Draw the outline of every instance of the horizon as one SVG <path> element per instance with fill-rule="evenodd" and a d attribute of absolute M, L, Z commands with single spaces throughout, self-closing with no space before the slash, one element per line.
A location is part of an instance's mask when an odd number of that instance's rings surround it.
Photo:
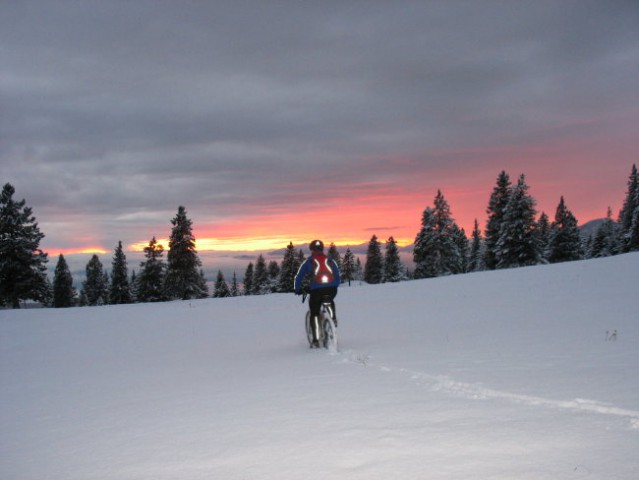
<path fill-rule="evenodd" d="M 284 252 L 289 244 L 293 244 L 295 248 L 307 252 L 307 245 L 311 242 L 304 241 L 298 242 L 290 241 L 284 244 L 280 243 L 269 243 L 263 248 L 230 248 L 226 249 L 220 248 L 200 248 L 201 241 L 196 238 L 195 241 L 196 246 L 195 250 L 199 253 L 224 254 L 232 254 L 240 258 L 246 257 L 250 255 L 268 254 L 273 255 Z M 94 254 L 103 255 L 114 254 L 115 247 L 111 249 L 99 248 L 89 248 L 78 251 L 66 251 L 62 250 L 55 253 L 50 252 L 43 249 L 43 252 L 48 254 L 50 259 L 61 254 L 65 257 L 85 255 L 90 256 Z M 387 237 L 382 236 L 372 233 L 368 239 L 363 239 L 359 242 L 355 241 L 340 243 L 330 242 L 326 244 L 327 248 L 333 243 L 338 249 L 349 249 L 366 247 L 374 234 L 382 245 L 386 243 L 392 234 Z M 123 251 L 126 253 L 143 254 L 143 249 L 148 245 L 149 241 L 126 245 L 123 244 Z M 579 222 L 578 227 L 580 229 L 590 224 L 604 220 L 605 217 L 594 218 L 583 223 Z M 168 251 L 168 238 L 156 239 L 157 244 L 162 246 L 165 253 Z M 414 243 L 414 238 L 408 242 L 401 243 L 394 238 L 399 248 L 404 249 L 411 247 Z M 470 241 L 472 231 L 466 231 L 466 235 Z M 205 244 L 212 243 L 210 239 L 202 239 Z M 481 238 L 484 239 L 484 231 L 481 227 Z"/>
<path fill-rule="evenodd" d="M 260 254 L 264 257 L 266 262 L 275 261 L 281 263 L 287 244 L 279 248 L 262 250 L 197 250 L 208 285 L 213 285 L 218 271 L 222 272 L 227 282 L 232 278 L 233 274 L 237 275 L 238 280 L 241 284 L 246 269 L 251 262 L 254 266 Z M 86 265 L 94 254 L 98 256 L 106 271 L 109 272 L 115 249 L 110 251 L 100 252 L 92 252 L 62 253 L 68 265 L 75 286 L 79 288 L 84 277 Z M 336 245 L 339 252 L 343 257 L 347 247 L 364 265 L 366 258 L 366 250 L 370 240 L 357 244 Z M 139 263 L 145 259 L 142 250 L 124 250 L 129 275 L 134 271 L 139 272 Z M 411 270 L 414 266 L 411 247 L 413 243 L 402 246 L 398 245 L 400 257 L 403 266 Z M 49 254 L 47 266 L 48 272 L 52 278 L 57 262 L 58 254 L 54 256 Z M 601 222 L 605 218 L 597 218 L 578 226 L 583 235 L 587 233 L 583 229 L 596 222 Z M 296 249 L 308 254 L 307 243 L 302 244 L 293 244 Z M 387 239 L 378 239 L 381 245 L 385 245 Z M 169 248 L 165 247 L 164 256 Z"/>

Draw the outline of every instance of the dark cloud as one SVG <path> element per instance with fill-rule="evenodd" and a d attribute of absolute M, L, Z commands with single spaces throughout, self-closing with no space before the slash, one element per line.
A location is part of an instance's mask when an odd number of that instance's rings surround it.
<path fill-rule="evenodd" d="M 638 120 L 636 79 L 639 75 L 639 5 L 633 1 L 445 2 L 174 2 L 168 1 L 108 2 L 42 1 L 4 2 L 0 19 L 0 163 L 3 175 L 34 206 L 41 220 L 68 211 L 96 219 L 94 227 L 105 231 L 128 222 L 139 227 L 171 215 L 180 203 L 213 219 L 262 208 L 271 211 L 304 204 L 309 182 L 322 169 L 334 194 L 363 194 L 374 189 L 399 190 L 446 168 L 462 169 L 489 162 L 481 157 L 499 145 L 516 150 L 614 130 L 626 152 Z M 494 166 L 490 178 L 503 167 Z"/>

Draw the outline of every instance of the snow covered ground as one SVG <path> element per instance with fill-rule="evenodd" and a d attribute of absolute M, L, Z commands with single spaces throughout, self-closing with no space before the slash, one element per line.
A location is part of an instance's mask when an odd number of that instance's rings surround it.
<path fill-rule="evenodd" d="M 338 354 L 308 350 L 303 327 L 304 305 L 291 294 L 138 305 L 38 310 L 0 311 L 0 478 L 9 480 L 246 479 L 632 479 L 639 479 L 639 253 L 611 258 L 375 286 L 342 287 L 337 298 L 341 350 Z"/>

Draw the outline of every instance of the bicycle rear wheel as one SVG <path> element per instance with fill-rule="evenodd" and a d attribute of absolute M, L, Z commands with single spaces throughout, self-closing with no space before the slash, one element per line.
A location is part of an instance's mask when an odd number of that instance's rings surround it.
<path fill-rule="evenodd" d="M 330 317 L 323 316 L 323 321 L 322 326 L 324 335 L 323 336 L 323 347 L 331 351 L 336 352 L 338 351 L 337 333 L 335 325 L 333 321 Z"/>

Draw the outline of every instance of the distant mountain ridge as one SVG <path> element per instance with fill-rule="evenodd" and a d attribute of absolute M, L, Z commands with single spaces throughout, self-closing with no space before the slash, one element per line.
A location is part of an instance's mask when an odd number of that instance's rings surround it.
<path fill-rule="evenodd" d="M 595 219 L 588 222 L 578 227 L 580 234 L 582 238 L 586 239 L 591 236 L 593 237 L 596 235 L 597 231 L 602 224 L 606 220 L 603 218 Z"/>

